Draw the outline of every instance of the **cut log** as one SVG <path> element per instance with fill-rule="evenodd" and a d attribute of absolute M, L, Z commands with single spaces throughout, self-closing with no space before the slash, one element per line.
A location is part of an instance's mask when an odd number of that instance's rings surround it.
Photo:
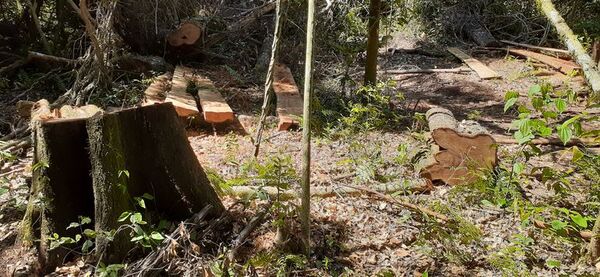
<path fill-rule="evenodd" d="M 555 27 L 563 42 L 576 61 L 581 67 L 581 69 L 591 88 L 594 93 L 600 93 L 600 73 L 596 64 L 588 54 L 579 41 L 578 38 L 567 24 L 564 19 L 555 8 L 551 0 L 536 0 L 538 7 L 541 11 Z"/>
<path fill-rule="evenodd" d="M 165 98 L 166 98 L 166 94 L 170 87 L 170 81 L 173 75 L 170 71 L 157 77 L 152 83 L 144 92 L 145 98 L 143 104 L 145 105 L 164 102 Z"/>
<path fill-rule="evenodd" d="M 448 47 L 448 51 L 455 56 L 465 63 L 472 69 L 476 72 L 481 79 L 490 79 L 501 78 L 501 76 L 478 60 L 470 56 L 461 50 L 453 47 Z"/>
<path fill-rule="evenodd" d="M 170 102 L 121 111 L 91 118 L 87 125 L 90 142 L 95 211 L 95 226 L 97 234 L 119 229 L 122 223 L 116 220 L 123 212 L 134 210 L 132 198 L 148 193 L 155 198 L 147 210 L 157 210 L 168 220 L 182 220 L 198 212 L 208 204 L 212 205 L 211 215 L 221 214 L 225 209 L 211 186 L 186 137 L 184 128 L 179 121 L 174 106 Z M 112 242 L 100 235 L 96 240 L 96 251 L 103 262 L 120 262 L 131 248 L 130 237 L 124 232 L 116 234 Z M 120 174 L 126 170 L 129 174 Z"/>
<path fill-rule="evenodd" d="M 303 101 L 299 93 L 299 91 L 290 69 L 286 65 L 278 63 L 274 66 L 273 80 L 273 84 L 272 86 L 277 98 L 277 112 L 279 119 L 278 128 L 281 132 L 287 130 L 294 126 L 298 126 L 303 113 Z"/>
<path fill-rule="evenodd" d="M 167 36 L 167 40 L 170 46 L 178 47 L 184 45 L 191 45 L 196 44 L 201 37 L 203 33 L 203 26 L 202 22 L 197 21 L 193 20 L 189 20 L 180 24 L 178 28 L 177 28 Z"/>
<path fill-rule="evenodd" d="M 509 48 L 509 53 L 514 54 L 519 56 L 533 59 L 549 66 L 554 69 L 559 71 L 565 74 L 571 74 L 580 70 L 582 68 L 574 63 L 570 61 L 564 60 L 550 56 L 526 50 Z"/>
<path fill-rule="evenodd" d="M 197 93 L 204 118 L 205 121 L 209 123 L 220 123 L 232 121 L 234 120 L 234 114 L 231 108 L 214 85 L 211 80 L 203 76 L 195 74 L 194 79 L 198 91 Z"/>
<path fill-rule="evenodd" d="M 460 67 L 462 68 L 442 69 L 418 69 L 396 70 L 386 70 L 385 73 L 390 74 L 398 75 L 409 74 L 424 74 L 445 73 L 455 73 L 459 74 L 464 73 L 468 73 L 472 70 L 465 68 Z"/>
<path fill-rule="evenodd" d="M 85 118 L 78 119 L 53 119 L 43 122 L 38 120 L 34 129 L 34 159 L 32 184 L 29 201 L 21 227 L 20 243 L 27 247 L 31 246 L 39 239 L 39 253 L 44 272 L 52 272 L 56 266 L 62 265 L 69 251 L 65 248 L 50 249 L 50 240 L 55 232 L 61 237 L 72 237 L 80 233 L 79 229 L 66 230 L 71 222 L 79 222 L 78 216 L 94 218 L 93 197 L 90 174 L 91 166 L 87 150 L 88 146 Z"/>
<path fill-rule="evenodd" d="M 487 133 L 485 129 L 475 122 L 463 122 L 459 125 L 451 111 L 441 108 L 432 108 L 426 114 L 432 138 L 436 144 L 421 170 L 421 176 L 429 179 L 433 181 L 440 180 L 450 185 L 456 185 L 474 181 L 477 177 L 475 171 L 483 169 L 492 169 L 497 163 L 497 148 L 495 140 Z"/>
<path fill-rule="evenodd" d="M 176 109 L 177 113 L 180 117 L 186 117 L 199 115 L 199 112 L 196 100 L 192 95 L 187 92 L 188 85 L 193 77 L 193 72 L 191 68 L 182 66 L 177 66 L 173 74 L 171 89 L 167 94 L 165 102 L 171 102 Z"/>

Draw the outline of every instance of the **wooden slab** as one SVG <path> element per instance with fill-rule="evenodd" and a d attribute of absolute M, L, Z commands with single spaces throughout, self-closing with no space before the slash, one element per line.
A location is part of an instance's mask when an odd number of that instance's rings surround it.
<path fill-rule="evenodd" d="M 209 123 L 221 123 L 234 120 L 234 112 L 216 88 L 211 80 L 205 77 L 195 74 L 194 80 L 198 89 L 198 94 L 199 100 L 203 113 L 205 121 Z"/>
<path fill-rule="evenodd" d="M 277 98 L 277 112 L 279 119 L 278 128 L 281 132 L 287 130 L 293 126 L 297 126 L 300 122 L 299 120 L 303 113 L 303 100 L 300 95 L 298 88 L 293 78 L 293 76 L 289 68 L 283 64 L 276 64 L 274 68 L 273 79 L 273 84 L 272 86 Z"/>
<path fill-rule="evenodd" d="M 167 94 L 165 102 L 170 102 L 174 105 L 178 115 L 181 117 L 186 117 L 190 116 L 199 115 L 199 111 L 195 100 L 193 96 L 187 92 L 187 88 L 188 84 L 194 77 L 192 69 L 187 67 L 181 66 L 177 66 L 173 74 L 173 78 L 172 82 L 171 89 Z"/>
<path fill-rule="evenodd" d="M 497 73 L 484 64 L 478 60 L 472 57 L 461 50 L 450 46 L 447 50 L 452 54 L 461 60 L 469 66 L 472 70 L 476 72 L 481 79 L 490 79 L 501 78 L 501 76 Z"/>
<path fill-rule="evenodd" d="M 166 97 L 166 94 L 169 89 L 170 85 L 170 81 L 173 75 L 170 71 L 157 77 L 151 84 L 144 92 L 145 99 L 144 100 L 143 105 L 146 105 L 165 102 L 164 101 Z"/>
<path fill-rule="evenodd" d="M 574 71 L 580 71 L 581 67 L 575 63 L 570 61 L 564 60 L 550 56 L 526 50 L 518 49 L 509 49 L 509 53 L 517 55 L 523 57 L 530 58 L 545 64 L 565 74 L 569 74 Z"/>

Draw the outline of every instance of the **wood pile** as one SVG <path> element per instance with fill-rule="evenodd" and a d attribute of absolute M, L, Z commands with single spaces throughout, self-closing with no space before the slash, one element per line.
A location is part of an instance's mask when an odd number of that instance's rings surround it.
<path fill-rule="evenodd" d="M 432 139 L 436 143 L 432 145 L 431 155 L 422 163 L 420 173 L 422 177 L 435 181 L 441 181 L 450 185 L 455 185 L 472 182 L 477 179 L 477 170 L 492 169 L 497 163 L 497 146 L 493 137 L 489 135 L 485 129 L 475 122 L 465 123 L 458 124 L 451 111 L 441 108 L 431 108 L 426 114 Z"/>

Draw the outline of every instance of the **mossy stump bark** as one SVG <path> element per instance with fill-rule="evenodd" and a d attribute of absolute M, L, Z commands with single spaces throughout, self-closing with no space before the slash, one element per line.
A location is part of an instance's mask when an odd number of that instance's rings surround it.
<path fill-rule="evenodd" d="M 220 214 L 224 209 L 195 155 L 190 145 L 172 104 L 167 103 L 126 110 L 115 113 L 92 117 L 87 124 L 90 141 L 90 151 L 95 201 L 96 232 L 107 232 L 118 229 L 122 224 L 116 220 L 125 211 L 134 210 L 132 197 L 138 197 L 146 193 L 152 195 L 154 199 L 148 209 L 154 209 L 167 219 L 174 220 L 183 220 L 198 212 L 208 204 L 213 205 L 212 215 Z M 96 250 L 103 261 L 110 262 L 120 262 L 131 247 L 127 232 L 119 232 L 111 243 L 100 235 L 96 241 Z"/>
<path fill-rule="evenodd" d="M 34 166 L 30 198 L 24 219 L 21 226 L 20 243 L 26 247 L 34 246 L 36 240 L 39 239 L 40 260 L 43 270 L 50 271 L 63 262 L 69 251 L 62 247 L 51 249 L 49 239 L 56 233 L 63 237 L 74 237 L 79 230 L 66 230 L 71 222 L 78 222 L 78 216 L 84 216 L 93 218 L 93 198 L 90 173 L 91 167 L 87 147 L 87 136 L 85 119 L 68 119 L 64 120 L 53 120 L 45 122 L 36 122 L 34 129 Z"/>
<path fill-rule="evenodd" d="M 21 228 L 20 242 L 24 247 L 38 246 L 44 272 L 49 272 L 66 260 L 69 248 L 77 248 L 71 245 L 50 250 L 50 238 L 55 232 L 61 237 L 73 237 L 81 231 L 77 228 L 66 230 L 70 223 L 79 221 L 79 215 L 92 218 L 96 235 L 96 254 L 100 261 L 107 263 L 118 263 L 123 261 L 134 246 L 131 241 L 130 229 L 124 228 L 125 222 L 118 222 L 119 215 L 128 211 L 143 211 L 135 205 L 134 198 L 147 194 L 152 195 L 154 199 L 146 202 L 146 211 L 165 219 L 175 221 L 187 219 L 210 204 L 212 217 L 224 213 L 224 208 L 203 170 L 192 149 L 172 104 L 166 103 L 105 114 L 99 113 L 88 119 L 62 119 L 38 123 L 34 130 L 34 173 L 29 203 Z M 109 240 L 105 234 L 115 231 L 114 240 Z"/>

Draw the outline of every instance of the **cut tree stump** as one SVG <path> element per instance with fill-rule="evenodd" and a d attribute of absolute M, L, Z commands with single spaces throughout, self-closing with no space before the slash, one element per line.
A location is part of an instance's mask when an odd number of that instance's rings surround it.
<path fill-rule="evenodd" d="M 176 109 L 177 113 L 180 117 L 186 117 L 199 115 L 199 111 L 196 100 L 192 95 L 187 92 L 188 85 L 191 81 L 193 77 L 193 71 L 191 68 L 183 66 L 177 66 L 174 71 L 173 76 L 172 82 L 171 89 L 167 94 L 165 102 L 171 102 Z"/>
<path fill-rule="evenodd" d="M 87 150 L 88 146 L 85 118 L 78 119 L 51 119 L 44 122 L 38 120 L 33 129 L 34 143 L 33 177 L 29 201 L 21 226 L 19 242 L 23 247 L 31 247 L 39 238 L 39 256 L 44 272 L 50 272 L 63 263 L 69 251 L 65 248 L 50 249 L 50 240 L 55 232 L 62 236 L 72 237 L 80 233 L 79 229 L 66 230 L 71 222 L 79 222 L 78 216 L 94 217 L 93 195 L 90 176 L 91 166 Z"/>
<path fill-rule="evenodd" d="M 484 64 L 478 60 L 472 57 L 461 50 L 453 47 L 448 47 L 448 51 L 455 56 L 465 63 L 474 71 L 477 73 L 480 78 L 485 80 L 488 79 L 492 79 L 501 78 L 501 76 L 497 73 Z"/>
<path fill-rule="evenodd" d="M 559 71 L 565 74 L 570 74 L 575 71 L 580 71 L 581 67 L 575 63 L 567 60 L 564 60 L 543 54 L 521 49 L 515 49 L 509 48 L 509 53 L 519 56 L 532 59 L 540 62 L 549 66 L 554 69 Z"/>
<path fill-rule="evenodd" d="M 184 45 L 192 45 L 196 44 L 201 37 L 203 33 L 203 23 L 200 21 L 192 20 L 188 20 L 182 23 L 175 30 L 168 34 L 167 39 L 168 43 L 172 46 L 177 47 Z"/>
<path fill-rule="evenodd" d="M 87 125 L 90 142 L 90 151 L 95 201 L 95 224 L 96 232 L 106 232 L 118 229 L 121 223 L 116 220 L 123 212 L 134 210 L 132 197 L 139 197 L 146 193 L 154 197 L 147 210 L 157 209 L 165 218 L 172 220 L 182 220 L 189 217 L 209 204 L 213 206 L 212 215 L 221 214 L 224 210 L 223 206 L 213 189 L 187 139 L 184 128 L 179 121 L 174 108 L 171 104 L 165 103 L 121 111 L 91 118 Z M 120 262 L 131 248 L 130 238 L 126 231 L 117 234 L 112 242 L 101 236 L 96 239 L 96 251 L 104 262 Z M 122 174 L 125 170 L 129 174 Z"/>
<path fill-rule="evenodd" d="M 495 140 L 489 135 L 485 129 L 475 122 L 463 122 L 459 124 L 449 110 L 441 108 L 431 108 L 426 114 L 432 139 L 436 144 L 432 146 L 431 156 L 421 165 L 421 176 L 429 179 L 433 181 L 438 180 L 450 185 L 455 185 L 472 182 L 477 178 L 475 171 L 483 169 L 492 169 L 497 163 L 497 146 Z"/>
<path fill-rule="evenodd" d="M 298 126 L 303 113 L 303 101 L 299 93 L 299 91 L 292 74 L 290 70 L 286 65 L 278 63 L 274 66 L 273 80 L 273 84 L 272 86 L 277 98 L 277 112 L 279 119 L 278 128 L 281 132 L 290 129 L 291 127 Z"/>
<path fill-rule="evenodd" d="M 198 90 L 197 94 L 198 94 L 199 101 L 205 121 L 209 123 L 220 123 L 232 121 L 234 120 L 234 112 L 216 88 L 211 80 L 203 76 L 195 75 L 194 77 L 194 81 Z"/>
<path fill-rule="evenodd" d="M 156 222 L 158 218 L 176 221 L 188 218 L 208 205 L 212 206 L 210 215 L 215 216 L 224 212 L 224 208 L 197 159 L 187 139 L 184 127 L 180 122 L 174 107 L 171 103 L 158 104 L 124 110 L 113 113 L 95 113 L 94 117 L 70 119 L 46 117 L 42 112 L 53 113 L 46 105 L 46 101 L 40 101 L 37 109 L 32 110 L 34 145 L 33 179 L 28 205 L 21 225 L 18 243 L 25 248 L 37 246 L 44 273 L 53 271 L 56 266 L 64 263 L 75 252 L 68 250 L 72 245 L 51 249 L 51 240 L 55 233 L 60 237 L 74 237 L 82 231 L 77 228 L 66 230 L 70 223 L 79 221 L 79 216 L 89 217 L 94 223 L 82 228 L 96 229 L 96 256 L 104 263 L 122 262 L 133 247 L 129 229 L 122 227 L 127 223 L 117 222 L 123 212 L 136 211 L 144 214 L 144 220 Z M 145 193 L 154 197 L 150 200 L 146 200 L 144 209 L 134 205 L 136 197 L 142 197 Z M 115 231 L 114 240 L 109 240 L 106 234 Z M 77 112 L 72 116 L 81 116 Z"/>

